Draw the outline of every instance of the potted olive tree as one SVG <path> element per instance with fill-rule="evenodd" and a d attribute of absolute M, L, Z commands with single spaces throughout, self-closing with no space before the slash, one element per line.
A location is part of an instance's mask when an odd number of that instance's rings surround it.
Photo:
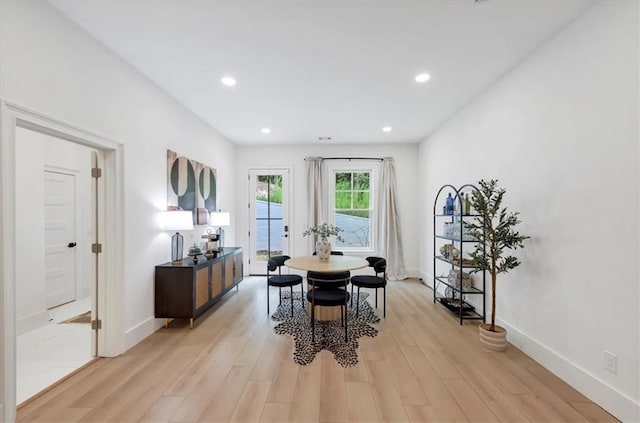
<path fill-rule="evenodd" d="M 509 212 L 502 204 L 506 189 L 498 187 L 498 180 L 478 181 L 479 189 L 473 191 L 471 200 L 471 204 L 479 218 L 465 222 L 466 232 L 477 241 L 475 248 L 470 254 L 472 265 L 476 268 L 471 272 L 488 271 L 491 276 L 491 323 L 479 325 L 479 335 L 481 343 L 490 350 L 501 351 L 506 348 L 506 329 L 495 324 L 496 310 L 496 280 L 498 274 L 508 272 L 521 264 L 518 258 L 508 254 L 513 250 L 524 247 L 523 241 L 531 237 L 522 235 L 516 230 L 517 225 L 522 222 L 518 218 L 519 212 Z"/>

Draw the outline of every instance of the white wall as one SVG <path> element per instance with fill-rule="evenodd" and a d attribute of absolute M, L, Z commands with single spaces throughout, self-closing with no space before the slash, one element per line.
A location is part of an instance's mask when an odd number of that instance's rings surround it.
<path fill-rule="evenodd" d="M 418 149 L 416 144 L 393 145 L 316 145 L 238 146 L 236 173 L 238 198 L 237 208 L 237 220 L 248 227 L 249 219 L 247 206 L 249 199 L 247 175 L 249 168 L 288 167 L 293 170 L 290 178 L 292 202 L 290 220 L 291 254 L 307 254 L 308 238 L 303 238 L 302 233 L 307 226 L 308 209 L 307 200 L 306 164 L 304 158 L 308 156 L 339 157 L 349 156 L 354 157 L 393 157 L 395 162 L 398 190 L 399 206 L 405 257 L 405 265 L 410 276 L 417 276 L 418 268 L 418 237 L 414 234 L 419 220 L 417 212 L 417 180 L 418 168 L 417 155 Z M 238 232 L 238 239 L 241 244 L 248 247 L 247 231 Z M 250 254 L 246 251 L 245 258 Z"/>
<path fill-rule="evenodd" d="M 92 266 L 90 249 L 91 237 L 91 149 L 47 135 L 18 127 L 16 134 L 16 197 L 15 206 L 16 212 L 16 315 L 18 335 L 48 323 L 49 316 L 46 301 L 44 230 L 44 195 L 43 170 L 48 166 L 73 172 L 75 177 L 76 207 L 76 241 L 78 245 L 76 252 L 77 266 L 76 299 L 86 298 L 91 295 L 92 281 L 91 274 Z"/>
<path fill-rule="evenodd" d="M 496 177 L 507 190 L 506 205 L 521 212 L 521 232 L 532 236 L 521 255 L 523 265 L 498 279 L 497 317 L 509 330 L 509 340 L 623 421 L 639 421 L 639 356 L 638 215 L 638 6 L 636 2 L 600 2 L 420 144 L 421 210 L 422 215 L 429 216 L 437 189 L 444 183 L 460 184 Z M 429 277 L 432 273 L 431 220 L 421 220 L 420 267 Z M 604 371 L 604 350 L 617 354 L 618 373 Z"/>
<path fill-rule="evenodd" d="M 235 201 L 234 171 L 235 147 L 218 133 L 191 113 L 45 2 L 0 2 L 0 61 L 2 68 L 0 79 L 0 94 L 5 100 L 116 140 L 124 145 L 125 260 L 124 269 L 124 323 L 127 334 L 127 347 L 134 345 L 160 325 L 153 318 L 153 285 L 154 265 L 170 260 L 169 234 L 160 231 L 157 221 L 158 211 L 165 208 L 167 183 L 166 150 L 170 149 L 215 168 L 218 172 L 218 203 L 232 212 Z M 227 230 L 227 242 L 234 245 L 234 233 Z"/>

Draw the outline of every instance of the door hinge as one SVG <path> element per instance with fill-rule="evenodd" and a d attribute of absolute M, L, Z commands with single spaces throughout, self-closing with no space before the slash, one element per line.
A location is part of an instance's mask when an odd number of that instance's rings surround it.
<path fill-rule="evenodd" d="M 100 243 L 94 243 L 91 245 L 91 249 L 92 253 L 102 253 L 102 244 Z"/>
<path fill-rule="evenodd" d="M 248 231 L 248 237 L 252 236 L 250 235 L 250 231 Z"/>
<path fill-rule="evenodd" d="M 252 207 L 251 206 L 251 203 L 248 203 L 248 208 Z"/>
<path fill-rule="evenodd" d="M 99 178 L 102 176 L 102 172 L 101 168 L 96 167 L 91 169 L 91 176 L 94 178 Z"/>
<path fill-rule="evenodd" d="M 94 330 L 98 329 L 98 330 L 102 329 L 101 321 L 100 319 L 96 319 L 91 321 L 91 329 Z"/>

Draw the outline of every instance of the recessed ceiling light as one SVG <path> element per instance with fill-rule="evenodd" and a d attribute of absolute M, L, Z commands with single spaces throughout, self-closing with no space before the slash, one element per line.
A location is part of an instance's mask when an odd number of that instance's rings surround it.
<path fill-rule="evenodd" d="M 392 128 L 393 127 L 387 126 L 386 126 L 382 128 L 382 131 L 385 132 L 391 132 Z"/>
<path fill-rule="evenodd" d="M 416 74 L 415 81 L 419 83 L 423 83 L 429 80 L 430 79 L 430 75 L 426 73 L 421 73 L 417 75 Z"/>
<path fill-rule="evenodd" d="M 265 134 L 269 134 L 271 133 L 271 129 L 266 127 L 261 129 L 261 132 Z"/>
<path fill-rule="evenodd" d="M 330 141 L 333 139 L 330 137 L 326 136 L 325 136 L 318 137 L 318 140 L 321 141 Z"/>
<path fill-rule="evenodd" d="M 236 81 L 233 77 L 227 76 L 226 76 L 221 79 L 222 84 L 223 84 L 227 86 L 234 86 L 236 85 Z"/>

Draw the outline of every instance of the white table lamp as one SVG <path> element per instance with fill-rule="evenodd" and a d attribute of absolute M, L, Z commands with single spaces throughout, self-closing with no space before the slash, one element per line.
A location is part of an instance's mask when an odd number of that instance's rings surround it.
<path fill-rule="evenodd" d="M 223 227 L 230 226 L 230 214 L 227 212 L 223 212 L 219 211 L 217 212 L 212 212 L 210 215 L 209 224 L 213 227 L 218 227 L 217 231 L 218 237 L 219 249 L 223 248 L 224 244 L 224 232 Z"/>
<path fill-rule="evenodd" d="M 171 246 L 171 259 L 173 264 L 181 264 L 183 257 L 183 237 L 178 231 L 193 230 L 193 215 L 191 211 L 180 211 L 167 211 L 162 214 L 161 225 L 163 230 L 177 231 L 172 237 Z"/>

